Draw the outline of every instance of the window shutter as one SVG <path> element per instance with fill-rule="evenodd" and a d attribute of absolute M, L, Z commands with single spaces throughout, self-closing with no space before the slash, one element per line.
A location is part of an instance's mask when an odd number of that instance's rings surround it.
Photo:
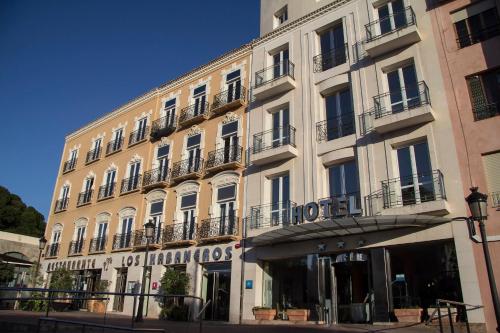
<path fill-rule="evenodd" d="M 495 154 L 483 155 L 483 164 L 485 169 L 486 177 L 488 188 L 488 193 L 496 192 L 500 192 L 500 153 L 493 153 Z"/>
<path fill-rule="evenodd" d="M 487 103 L 486 97 L 482 85 L 480 76 L 472 76 L 467 79 L 469 87 L 472 105 L 475 117 L 484 109 Z"/>

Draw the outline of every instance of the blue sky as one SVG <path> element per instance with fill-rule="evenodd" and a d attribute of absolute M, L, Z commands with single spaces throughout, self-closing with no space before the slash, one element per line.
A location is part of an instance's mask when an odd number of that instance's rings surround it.
<path fill-rule="evenodd" d="M 148 90 L 257 37 L 259 28 L 259 0 L 169 1 L 140 0 L 135 1 L 101 0 L 61 1 L 27 1 L 7 0 L 0 3 L 0 152 L 2 159 L 0 166 L 0 185 L 21 196 L 26 203 L 33 206 L 47 217 L 65 135 L 121 105 Z"/>

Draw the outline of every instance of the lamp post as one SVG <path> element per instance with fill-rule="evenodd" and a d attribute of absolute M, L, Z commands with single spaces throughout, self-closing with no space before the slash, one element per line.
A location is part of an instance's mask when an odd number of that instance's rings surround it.
<path fill-rule="evenodd" d="M 143 312 L 144 300 L 145 286 L 147 270 L 147 262 L 149 246 L 149 240 L 154 236 L 155 226 L 151 219 L 149 222 L 144 225 L 145 231 L 146 242 L 146 246 L 144 264 L 142 278 L 141 289 L 141 293 L 139 297 L 139 301 L 137 313 L 135 320 L 137 322 L 141 322 L 143 319 Z"/>
<path fill-rule="evenodd" d="M 43 235 L 39 240 L 39 253 L 37 262 L 36 266 L 36 270 L 34 272 L 32 279 L 32 286 L 35 287 L 36 287 L 36 281 L 39 270 L 39 269 L 41 258 L 42 251 L 45 249 L 47 242 L 47 241 Z"/>
<path fill-rule="evenodd" d="M 494 308 L 497 325 L 497 332 L 500 332 L 500 304 L 498 296 L 498 293 L 492 267 L 484 221 L 487 219 L 487 195 L 479 192 L 477 187 L 471 187 L 471 194 L 466 198 L 471 214 L 471 218 L 478 222 L 481 236 L 484 255 L 490 288 L 491 295 Z"/>

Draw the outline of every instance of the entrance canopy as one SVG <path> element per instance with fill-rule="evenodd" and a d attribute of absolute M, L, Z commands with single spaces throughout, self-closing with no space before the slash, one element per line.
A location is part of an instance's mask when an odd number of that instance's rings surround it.
<path fill-rule="evenodd" d="M 301 241 L 320 238 L 324 238 L 362 234 L 370 232 L 382 231 L 400 228 L 414 227 L 423 229 L 451 221 L 451 219 L 442 217 L 426 215 L 389 215 L 387 216 L 347 217 L 318 221 L 320 222 L 310 222 L 276 228 L 253 237 L 252 242 L 255 246 L 260 246 L 284 242 L 295 241 Z"/>

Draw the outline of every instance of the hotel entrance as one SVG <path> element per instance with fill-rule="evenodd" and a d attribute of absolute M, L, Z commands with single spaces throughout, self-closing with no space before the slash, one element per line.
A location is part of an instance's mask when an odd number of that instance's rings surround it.
<path fill-rule="evenodd" d="M 230 292 L 231 276 L 231 268 L 230 263 L 224 263 L 220 264 L 208 264 L 203 267 L 202 292 L 203 298 L 205 302 L 211 301 L 205 313 L 205 319 L 210 320 L 229 321 Z"/>

